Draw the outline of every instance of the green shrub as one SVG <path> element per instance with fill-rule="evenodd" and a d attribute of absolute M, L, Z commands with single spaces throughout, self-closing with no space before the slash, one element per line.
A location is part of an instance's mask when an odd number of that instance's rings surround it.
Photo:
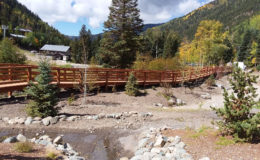
<path fill-rule="evenodd" d="M 208 87 L 215 85 L 216 85 L 216 84 L 215 80 L 214 75 L 211 75 L 206 81 L 207 86 L 210 86 Z"/>
<path fill-rule="evenodd" d="M 20 54 L 17 53 L 17 49 L 16 48 L 9 39 L 5 38 L 7 39 L 2 40 L 2 42 L 0 44 L 0 63 L 15 63 L 24 64 L 26 60 L 26 57 L 24 55 Z"/>
<path fill-rule="evenodd" d="M 250 113 L 251 109 L 258 103 L 254 99 L 257 97 L 256 90 L 253 86 L 254 83 L 256 83 L 257 77 L 244 72 L 236 66 L 233 71 L 232 75 L 232 79 L 228 80 L 231 85 L 233 92 L 230 96 L 225 89 L 223 95 L 225 100 L 224 104 L 224 108 L 212 108 L 222 120 L 217 123 L 219 125 L 220 129 L 223 134 L 232 135 L 236 141 L 256 141 L 260 139 L 260 113 L 254 114 Z"/>
<path fill-rule="evenodd" d="M 71 105 L 75 100 L 75 96 L 72 92 L 71 95 L 68 99 L 67 102 L 68 100 L 68 105 Z"/>
<path fill-rule="evenodd" d="M 56 116 L 58 112 L 58 111 L 54 106 L 57 104 L 58 100 L 57 93 L 58 95 L 58 87 L 54 85 L 50 84 L 52 82 L 52 78 L 50 66 L 46 61 L 41 61 L 39 65 L 39 71 L 40 73 L 35 79 L 37 83 L 34 83 L 30 82 L 30 84 L 25 90 L 30 100 L 29 104 L 27 106 L 26 110 L 27 114 L 33 117 L 39 117 Z"/>
<path fill-rule="evenodd" d="M 256 67 L 257 71 L 260 71 L 260 65 L 259 65 Z"/>
<path fill-rule="evenodd" d="M 57 154 L 53 152 L 49 152 L 48 154 L 47 152 L 46 159 L 49 160 L 56 160 L 58 156 Z"/>
<path fill-rule="evenodd" d="M 17 142 L 19 143 L 15 143 L 14 146 L 15 151 L 23 153 L 28 153 L 33 151 L 33 145 L 29 142 Z"/>
<path fill-rule="evenodd" d="M 137 85 L 137 80 L 133 73 L 130 73 L 129 78 L 128 76 L 128 81 L 125 87 L 126 93 L 127 95 L 132 96 L 137 96 L 139 94 L 138 83 Z"/>

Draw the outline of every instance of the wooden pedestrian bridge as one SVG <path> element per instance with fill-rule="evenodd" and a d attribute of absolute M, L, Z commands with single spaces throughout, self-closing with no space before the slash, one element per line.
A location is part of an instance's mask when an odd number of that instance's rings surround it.
<path fill-rule="evenodd" d="M 86 83 L 91 83 L 103 87 L 125 85 L 127 81 L 128 77 L 131 72 L 134 74 L 137 79 L 139 85 L 158 85 L 162 83 L 166 83 L 177 84 L 185 82 L 190 82 L 205 78 L 213 74 L 224 72 L 230 72 L 232 68 L 221 67 L 217 67 L 213 66 L 211 67 L 203 67 L 191 68 L 183 70 L 169 71 L 159 71 L 143 70 L 121 69 L 114 69 L 92 68 L 87 68 L 87 79 Z M 30 65 L 8 64 L 0 64 L 0 93 L 9 93 L 9 97 L 13 91 L 20 91 L 24 89 L 28 85 L 30 81 L 34 81 L 36 76 L 39 75 L 38 66 Z M 68 68 L 52 67 L 53 84 L 57 85 L 61 88 L 72 88 L 78 85 L 82 85 L 84 82 L 84 68 Z"/>

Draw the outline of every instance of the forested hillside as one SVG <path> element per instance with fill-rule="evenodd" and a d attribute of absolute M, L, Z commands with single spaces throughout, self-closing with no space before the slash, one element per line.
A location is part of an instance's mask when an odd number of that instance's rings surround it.
<path fill-rule="evenodd" d="M 161 30 L 172 30 L 179 33 L 178 34 L 182 37 L 186 37 L 188 40 L 192 40 L 199 24 L 201 21 L 206 20 L 215 20 L 219 21 L 224 24 L 225 29 L 229 29 L 232 30 L 234 26 L 235 26 L 246 20 L 247 20 L 254 15 L 258 14 L 260 11 L 260 0 L 216 0 L 194 11 L 183 17 L 175 19 L 158 27 Z"/>
<path fill-rule="evenodd" d="M 8 30 L 8 34 L 16 32 L 15 28 L 24 28 L 29 29 L 33 31 L 33 33 L 28 33 L 31 35 L 27 35 L 27 39 L 22 41 L 23 45 L 24 46 L 28 45 L 28 47 L 37 48 L 41 47 L 42 45 L 46 43 L 55 44 L 69 44 L 69 39 L 63 35 L 57 30 L 50 26 L 46 23 L 41 20 L 38 16 L 33 13 L 24 6 L 15 0 L 1 0 L 0 3 L 0 25 L 8 25 L 9 29 Z M 0 37 L 2 37 L 2 29 L 0 32 Z"/>

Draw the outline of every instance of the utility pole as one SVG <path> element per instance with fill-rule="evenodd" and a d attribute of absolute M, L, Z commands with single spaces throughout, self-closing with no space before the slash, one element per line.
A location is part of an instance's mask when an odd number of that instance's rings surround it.
<path fill-rule="evenodd" d="M 4 32 L 3 36 L 5 39 L 6 35 L 6 31 L 8 28 L 8 26 L 4 25 L 2 25 L 2 28 Z"/>

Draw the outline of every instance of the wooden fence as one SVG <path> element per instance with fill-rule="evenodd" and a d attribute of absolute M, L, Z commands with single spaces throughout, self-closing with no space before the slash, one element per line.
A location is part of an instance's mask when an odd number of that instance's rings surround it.
<path fill-rule="evenodd" d="M 203 78 L 207 77 L 218 72 L 230 72 L 230 68 L 220 67 L 200 67 L 198 68 L 192 68 L 184 70 L 174 71 L 159 71 L 143 70 L 121 69 L 113 69 L 91 68 L 87 69 L 87 83 L 93 83 L 97 85 L 106 87 L 116 85 L 125 85 L 127 81 L 128 77 L 131 72 L 136 76 L 139 85 L 154 85 L 164 83 L 169 83 L 176 84 L 184 82 L 193 81 Z M 36 77 L 39 73 L 38 66 L 30 65 L 6 64 L 0 64 L 0 93 L 9 93 L 9 96 L 12 91 L 22 90 L 28 85 L 30 81 L 34 82 Z M 53 84 L 57 84 L 61 88 L 71 88 L 76 86 L 74 85 L 82 85 L 84 76 L 84 68 L 68 68 L 52 67 Z"/>

